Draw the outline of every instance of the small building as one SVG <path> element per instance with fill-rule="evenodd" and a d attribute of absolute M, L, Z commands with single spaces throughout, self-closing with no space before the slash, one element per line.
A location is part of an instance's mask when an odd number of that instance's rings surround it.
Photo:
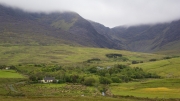
<path fill-rule="evenodd" d="M 57 82 L 58 81 L 54 78 L 56 77 L 47 77 L 43 78 L 43 80 L 40 80 L 40 82 L 45 83 L 51 83 L 55 81 Z"/>

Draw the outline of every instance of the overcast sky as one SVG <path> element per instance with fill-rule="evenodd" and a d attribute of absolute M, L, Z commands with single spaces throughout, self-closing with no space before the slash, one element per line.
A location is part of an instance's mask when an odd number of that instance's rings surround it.
<path fill-rule="evenodd" d="M 145 24 L 150 23 L 152 24 L 157 23 L 168 22 L 174 20 L 180 19 L 180 0 L 0 0 L 0 3 L 15 7 L 21 8 L 27 11 L 39 12 L 40 11 L 46 12 L 57 11 L 72 11 L 76 12 L 86 19 L 87 19 L 104 24 L 104 25 L 109 27 L 113 27 L 121 25 L 128 25 Z"/>

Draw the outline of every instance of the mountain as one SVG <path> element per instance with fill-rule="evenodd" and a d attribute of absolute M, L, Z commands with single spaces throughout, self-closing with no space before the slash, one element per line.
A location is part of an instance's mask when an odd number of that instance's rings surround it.
<path fill-rule="evenodd" d="M 0 6 L 0 36 L 1 36 L 0 40 L 0 44 L 3 45 L 13 44 L 14 45 L 51 45 L 64 44 L 77 45 L 93 47 L 117 48 L 115 44 L 104 36 L 98 33 L 90 23 L 90 22 L 83 18 L 78 14 L 74 12 L 54 12 L 49 14 L 41 13 L 33 13 L 25 12 L 19 9 L 14 9 L 9 7 L 5 7 L 1 5 Z"/>
<path fill-rule="evenodd" d="M 14 9 L 6 7 L 5 7 L 1 5 L 0 8 L 0 30 L 0 44 L 3 45 L 46 45 L 63 43 L 67 43 L 69 42 L 61 38 L 57 33 L 70 34 L 62 30 L 54 30 L 56 29 L 46 24 L 39 23 L 39 18 L 46 15 L 42 14 L 30 13 L 24 12 L 18 9 Z"/>
<path fill-rule="evenodd" d="M 90 21 L 91 23 L 97 31 L 99 33 L 102 35 L 103 35 L 111 40 L 120 47 L 126 50 L 141 52 L 152 52 L 170 50 L 180 50 L 180 20 L 179 20 L 168 23 L 164 23 L 152 25 L 146 25 L 128 26 L 122 26 L 111 28 L 105 27 L 104 25 L 94 22 Z"/>
<path fill-rule="evenodd" d="M 132 51 L 145 52 L 152 52 L 170 50 L 180 50 L 180 20 L 174 21 L 169 23 L 165 23 L 150 25 L 145 25 L 131 26 L 125 27 L 127 26 L 121 26 L 113 28 L 109 28 L 99 23 L 85 19 L 78 14 L 74 12 L 53 12 L 48 14 L 44 13 L 32 13 L 23 11 L 19 9 L 16 9 L 0 5 L 0 45 L 56 45 L 65 44 L 78 46 L 97 47 L 128 50 Z"/>
<path fill-rule="evenodd" d="M 178 47 L 180 44 L 180 20 L 178 20 L 170 23 L 166 23 L 151 25 L 144 25 L 125 27 L 118 27 L 111 29 L 115 32 L 114 35 L 119 38 L 123 38 L 124 39 L 123 43 L 127 45 L 127 50 L 143 52 L 151 52 L 164 50 L 179 49 L 180 49 L 180 47 Z"/>

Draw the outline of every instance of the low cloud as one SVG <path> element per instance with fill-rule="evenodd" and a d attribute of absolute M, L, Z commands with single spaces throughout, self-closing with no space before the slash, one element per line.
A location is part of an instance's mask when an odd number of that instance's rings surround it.
<path fill-rule="evenodd" d="M 36 12 L 42 12 L 63 11 L 73 11 L 78 13 L 84 18 L 104 24 L 105 26 L 112 27 L 122 25 L 129 25 L 146 24 L 150 24 L 168 22 L 175 20 L 180 19 L 180 0 L 0 0 L 0 4 L 5 4 L 11 6 L 20 8 L 27 11 Z"/>

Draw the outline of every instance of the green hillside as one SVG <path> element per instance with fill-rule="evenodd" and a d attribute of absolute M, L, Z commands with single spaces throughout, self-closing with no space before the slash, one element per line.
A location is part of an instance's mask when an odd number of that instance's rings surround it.
<path fill-rule="evenodd" d="M 130 63 L 134 60 L 141 61 L 147 61 L 152 58 L 155 58 L 160 59 L 164 57 L 164 55 L 160 55 L 145 53 L 139 53 L 121 50 L 114 50 L 103 48 L 95 48 L 81 47 L 77 47 L 65 45 L 60 45 L 58 46 L 0 46 L 0 63 L 3 64 L 9 65 L 26 64 L 62 64 L 77 63 L 81 62 L 81 63 L 90 59 L 97 58 L 101 60 L 102 61 L 97 62 L 96 64 L 108 66 L 108 65 L 112 65 L 120 63 L 125 64 L 132 64 Z M 121 54 L 124 55 L 122 56 L 128 60 L 125 61 L 120 60 L 122 59 L 111 59 L 107 57 L 106 58 L 106 54 L 110 54 L 113 53 Z"/>
<path fill-rule="evenodd" d="M 122 95 L 126 96 L 128 95 L 144 98 L 160 98 L 164 99 L 173 98 L 179 98 L 180 94 L 179 96 L 180 85 L 179 82 L 180 84 L 180 79 L 159 79 L 155 80 L 150 80 L 138 82 L 124 83 L 118 85 L 117 83 L 115 86 L 115 84 L 111 86 L 111 90 L 113 94 L 118 95 Z M 169 100 L 171 101 L 171 99 Z"/>
<path fill-rule="evenodd" d="M 37 76 L 53 75 L 61 78 L 65 73 L 65 76 L 70 77 L 75 76 L 79 77 L 79 80 L 84 80 L 80 78 L 84 78 L 86 80 L 91 77 L 95 79 L 97 84 L 93 84 L 93 86 L 85 86 L 83 82 L 74 84 L 75 83 L 67 83 L 49 84 L 31 83 L 30 79 L 28 80 L 23 80 L 24 84 L 19 84 L 16 82 L 12 82 L 14 83 L 13 87 L 17 89 L 17 92 L 13 92 L 9 95 L 15 96 L 16 94 L 20 94 L 16 96 L 30 96 L 32 97 L 36 95 L 40 96 L 50 95 L 53 100 L 60 100 L 65 98 L 67 100 L 64 96 L 69 96 L 74 99 L 77 100 L 77 98 L 73 98 L 75 96 L 79 96 L 83 94 L 88 97 L 92 100 L 97 100 L 101 101 L 106 99 L 115 100 L 124 99 L 124 101 L 148 100 L 156 101 L 157 96 L 159 100 L 172 98 L 174 100 L 179 98 L 179 68 L 180 64 L 179 63 L 180 57 L 171 57 L 167 59 L 162 59 L 168 56 L 164 55 L 160 55 L 147 53 L 143 53 L 133 52 L 122 50 L 117 50 L 102 48 L 97 48 L 81 47 L 65 45 L 61 45 L 57 46 L 0 46 L 0 65 L 14 65 L 20 73 L 24 73 L 30 77 Z M 91 66 L 95 66 L 106 67 L 111 66 L 115 69 L 115 64 L 120 64 L 129 65 L 132 67 L 141 67 L 145 72 L 159 75 L 162 77 L 161 79 L 157 78 L 156 79 L 152 78 L 148 79 L 147 78 L 137 79 L 131 79 L 131 81 L 124 82 L 124 81 L 120 81 L 120 83 L 116 83 L 114 82 L 108 85 L 104 85 L 100 83 L 101 78 L 100 74 L 93 73 L 89 72 Z M 121 78 L 123 80 L 123 75 L 131 75 L 132 71 L 129 67 L 124 67 L 128 69 L 121 70 L 118 74 L 115 70 L 114 75 L 105 74 L 105 78 L 110 78 L 113 80 L 116 76 Z M 93 95 L 100 96 L 102 92 L 98 91 L 102 88 L 100 87 L 107 87 L 107 93 L 113 94 L 118 99 L 110 98 L 92 98 Z M 2 95 L 8 94 L 8 91 L 12 91 L 11 89 L 6 91 L 4 85 L 3 81 L 1 84 L 2 88 L 1 91 L 3 92 Z M 14 74 L 9 74 L 7 75 L 2 75 L 7 77 L 12 76 L 19 77 Z M 139 64 L 132 64 L 134 60 Z M 156 61 L 148 61 L 156 58 Z M 122 96 L 130 96 L 127 98 Z M 81 98 L 80 101 L 85 99 Z M 174 78 L 172 79 L 166 79 L 168 78 Z M 163 96 L 167 94 L 169 96 Z M 11 101 L 11 98 L 7 99 Z M 27 100 L 31 100 L 33 99 L 25 99 Z M 54 71 L 50 70 L 57 69 Z M 12 84 L 6 83 L 10 85 Z M 36 98 L 33 100 L 37 100 Z M 78 88 L 81 87 L 81 89 Z"/>
<path fill-rule="evenodd" d="M 179 34 L 180 30 L 180 20 L 169 23 L 153 25 L 143 25 L 137 26 L 109 28 L 97 23 L 85 19 L 75 12 L 56 12 L 47 14 L 45 13 L 30 13 L 0 5 L 0 76 L 0 100 L 5 101 L 16 101 L 21 100 L 30 101 L 32 100 L 37 101 L 41 100 L 48 101 L 50 100 L 55 101 L 87 101 L 120 101 L 118 100 L 127 101 L 172 101 L 170 100 L 179 101 L 180 99 L 180 57 L 179 48 L 180 38 Z M 42 83 L 42 80 L 46 77 L 51 77 L 51 83 Z M 140 53 L 142 52 L 155 52 L 153 53 Z M 107 96 L 102 96 L 103 91 Z M 10 70 L 6 70 L 6 67 L 10 67 Z"/>
<path fill-rule="evenodd" d="M 180 76 L 180 70 L 179 66 L 180 68 L 180 62 L 179 64 L 180 58 L 179 57 L 168 59 L 156 61 L 154 62 L 150 62 L 139 64 L 131 65 L 131 67 L 138 67 L 142 68 L 146 71 L 156 73 L 164 77 L 169 78 L 179 78 Z"/>

